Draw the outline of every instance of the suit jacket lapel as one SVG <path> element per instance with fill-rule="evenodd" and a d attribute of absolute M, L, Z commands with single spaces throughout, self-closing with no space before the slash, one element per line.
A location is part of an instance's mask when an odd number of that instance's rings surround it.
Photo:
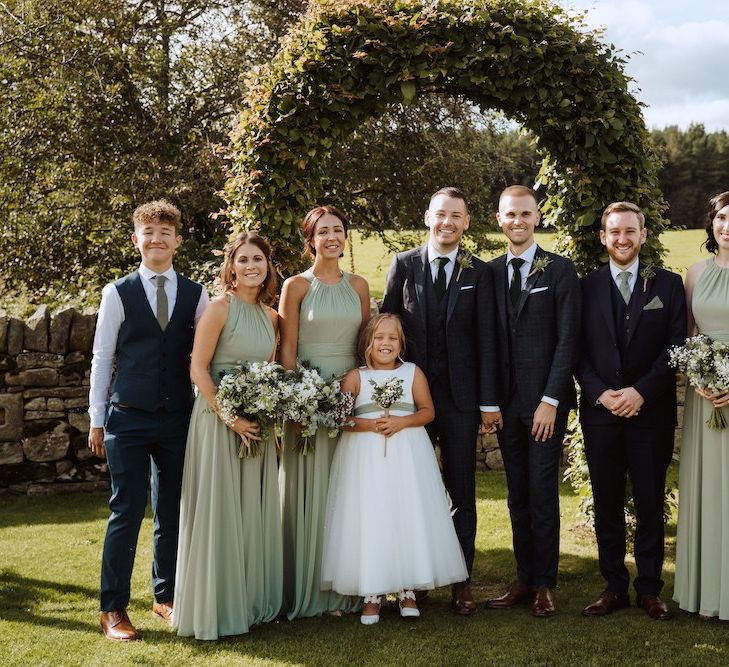
<path fill-rule="evenodd" d="M 615 316 L 612 305 L 612 284 L 613 280 L 609 264 L 607 264 L 599 269 L 600 274 L 599 287 L 599 294 L 594 296 L 597 299 L 608 330 L 612 341 L 617 343 L 617 336 L 615 326 Z"/>
<path fill-rule="evenodd" d="M 506 298 L 506 254 L 494 260 L 494 276 L 495 294 L 499 318 L 503 329 L 508 329 L 508 316 Z"/>
<path fill-rule="evenodd" d="M 427 270 L 428 266 L 428 260 L 427 245 L 421 248 L 420 252 L 412 255 L 413 273 L 415 292 L 420 312 L 425 314 L 425 298 L 424 291 L 425 285 L 424 280 L 430 278 L 430 274 Z"/>
<path fill-rule="evenodd" d="M 532 270 L 527 278 L 524 288 L 520 294 L 520 298 L 518 302 L 515 314 L 515 319 L 518 319 L 521 312 L 526 303 L 531 291 L 537 284 L 545 271 L 535 271 L 532 267 Z M 532 264 L 533 265 L 535 260 L 547 254 L 538 245 L 537 247 Z"/>
<path fill-rule="evenodd" d="M 626 341 L 626 349 L 628 348 L 633 336 L 639 325 L 639 320 L 643 313 L 643 309 L 647 303 L 649 298 L 652 294 L 655 278 L 646 281 L 640 276 L 640 272 L 645 268 L 645 264 L 639 261 L 638 274 L 633 293 L 630 306 L 630 313 L 632 321 L 632 325 L 630 328 L 630 333 Z"/>
<path fill-rule="evenodd" d="M 448 292 L 447 315 L 446 322 L 449 321 L 453 312 L 460 293 L 461 284 L 464 277 L 464 273 L 471 269 L 465 268 L 462 269 L 458 263 L 458 258 L 461 257 L 461 250 L 459 250 L 449 286 Z"/>

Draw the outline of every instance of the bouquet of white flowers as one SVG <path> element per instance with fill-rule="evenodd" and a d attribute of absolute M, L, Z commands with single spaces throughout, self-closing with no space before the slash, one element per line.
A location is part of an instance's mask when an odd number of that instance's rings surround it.
<path fill-rule="evenodd" d="M 269 362 L 247 362 L 223 375 L 217 390 L 216 399 L 220 416 L 226 424 L 232 424 L 238 416 L 259 423 L 261 430 L 260 436 L 264 439 L 273 433 L 276 438 L 281 438 L 284 408 L 290 400 L 290 389 L 285 379 L 286 371 L 280 364 Z M 241 442 L 238 453 L 241 458 L 257 457 L 261 454 L 260 441 L 251 440 L 246 444 Z"/>
<path fill-rule="evenodd" d="M 392 377 L 379 384 L 373 379 L 369 378 L 369 384 L 373 387 L 372 398 L 377 405 L 383 409 L 385 418 L 389 416 L 389 408 L 397 402 L 403 395 L 403 378 Z M 385 435 L 385 449 L 384 451 L 385 457 L 387 452 L 387 438 Z"/>
<path fill-rule="evenodd" d="M 327 428 L 329 437 L 335 437 L 341 428 L 348 423 L 354 404 L 354 398 L 352 394 L 341 392 L 339 379 L 332 377 L 329 381 L 325 381 L 317 369 L 298 362 L 296 372 L 287 374 L 287 381 L 289 385 L 289 399 L 284 409 L 285 418 L 299 424 L 301 429 L 297 447 L 301 454 L 306 455 L 313 450 L 313 437 L 319 427 Z"/>
<path fill-rule="evenodd" d="M 705 389 L 711 393 L 723 393 L 729 391 L 729 343 L 715 341 L 704 335 L 700 334 L 686 340 L 684 346 L 674 346 L 669 352 L 671 365 L 685 373 L 689 381 L 693 386 Z M 721 408 L 714 407 L 707 423 L 708 428 L 715 430 L 723 430 L 728 425 Z"/>

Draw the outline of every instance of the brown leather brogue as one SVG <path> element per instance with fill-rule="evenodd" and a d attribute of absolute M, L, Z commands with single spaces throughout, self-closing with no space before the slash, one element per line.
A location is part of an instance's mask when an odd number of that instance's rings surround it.
<path fill-rule="evenodd" d="M 552 616 L 557 613 L 555 597 L 555 592 L 553 588 L 543 586 L 538 588 L 536 594 L 532 607 L 532 615 L 536 617 L 543 618 Z"/>
<path fill-rule="evenodd" d="M 471 591 L 470 586 L 467 582 L 461 582 L 453 585 L 452 590 L 452 607 L 455 612 L 460 615 L 472 615 L 476 610 L 476 605 Z"/>
<path fill-rule="evenodd" d="M 103 633 L 107 639 L 115 641 L 135 641 L 140 639 L 139 635 L 130 620 L 125 609 L 105 612 L 101 612 L 100 619 L 100 626 Z"/>
<path fill-rule="evenodd" d="M 627 593 L 615 593 L 606 589 L 596 601 L 585 607 L 582 612 L 582 616 L 602 616 L 607 615 L 615 611 L 628 607 L 630 603 Z"/>
<path fill-rule="evenodd" d="M 152 614 L 171 625 L 172 623 L 173 603 L 172 601 L 160 602 L 154 601 L 152 609 Z"/>
<path fill-rule="evenodd" d="M 659 620 L 668 620 L 673 617 L 665 602 L 660 597 L 651 595 L 638 595 L 637 600 L 637 606 L 643 608 L 652 619 Z"/>
<path fill-rule="evenodd" d="M 489 599 L 486 603 L 487 607 L 493 609 L 506 609 L 514 606 L 522 602 L 527 601 L 531 602 L 534 598 L 534 591 L 533 587 L 519 581 L 515 581 L 506 592 L 497 598 Z"/>

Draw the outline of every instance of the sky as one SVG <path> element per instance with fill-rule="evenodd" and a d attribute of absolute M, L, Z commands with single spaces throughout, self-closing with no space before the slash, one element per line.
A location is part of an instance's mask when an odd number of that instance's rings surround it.
<path fill-rule="evenodd" d="M 586 22 L 592 27 L 603 27 L 606 31 L 603 39 L 631 56 L 625 70 L 634 80 L 633 91 L 638 99 L 647 105 L 643 114 L 649 129 L 675 125 L 685 129 L 692 123 L 703 123 L 707 131 L 729 130 L 729 0 L 556 0 L 564 9 L 587 10 Z"/>

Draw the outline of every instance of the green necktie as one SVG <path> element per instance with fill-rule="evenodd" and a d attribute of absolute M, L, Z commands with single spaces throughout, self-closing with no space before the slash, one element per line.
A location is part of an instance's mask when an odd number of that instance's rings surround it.
<path fill-rule="evenodd" d="M 155 277 L 157 286 L 156 293 L 157 304 L 156 309 L 156 316 L 160 326 L 163 331 L 165 330 L 168 323 L 168 300 L 164 285 L 167 278 L 163 275 L 158 275 Z"/>
<path fill-rule="evenodd" d="M 618 274 L 620 279 L 619 290 L 626 304 L 628 304 L 630 300 L 631 296 L 631 292 L 629 284 L 631 272 L 627 271 L 623 271 Z"/>
<path fill-rule="evenodd" d="M 520 269 L 523 264 L 526 261 L 520 258 L 514 257 L 510 261 L 512 268 L 512 276 L 509 289 L 512 304 L 515 309 L 518 304 L 522 289 L 522 285 Z"/>
<path fill-rule="evenodd" d="M 441 301 L 446 292 L 446 280 L 445 265 L 450 261 L 448 257 L 442 256 L 437 258 L 439 265 L 434 285 L 435 292 L 438 302 Z"/>

